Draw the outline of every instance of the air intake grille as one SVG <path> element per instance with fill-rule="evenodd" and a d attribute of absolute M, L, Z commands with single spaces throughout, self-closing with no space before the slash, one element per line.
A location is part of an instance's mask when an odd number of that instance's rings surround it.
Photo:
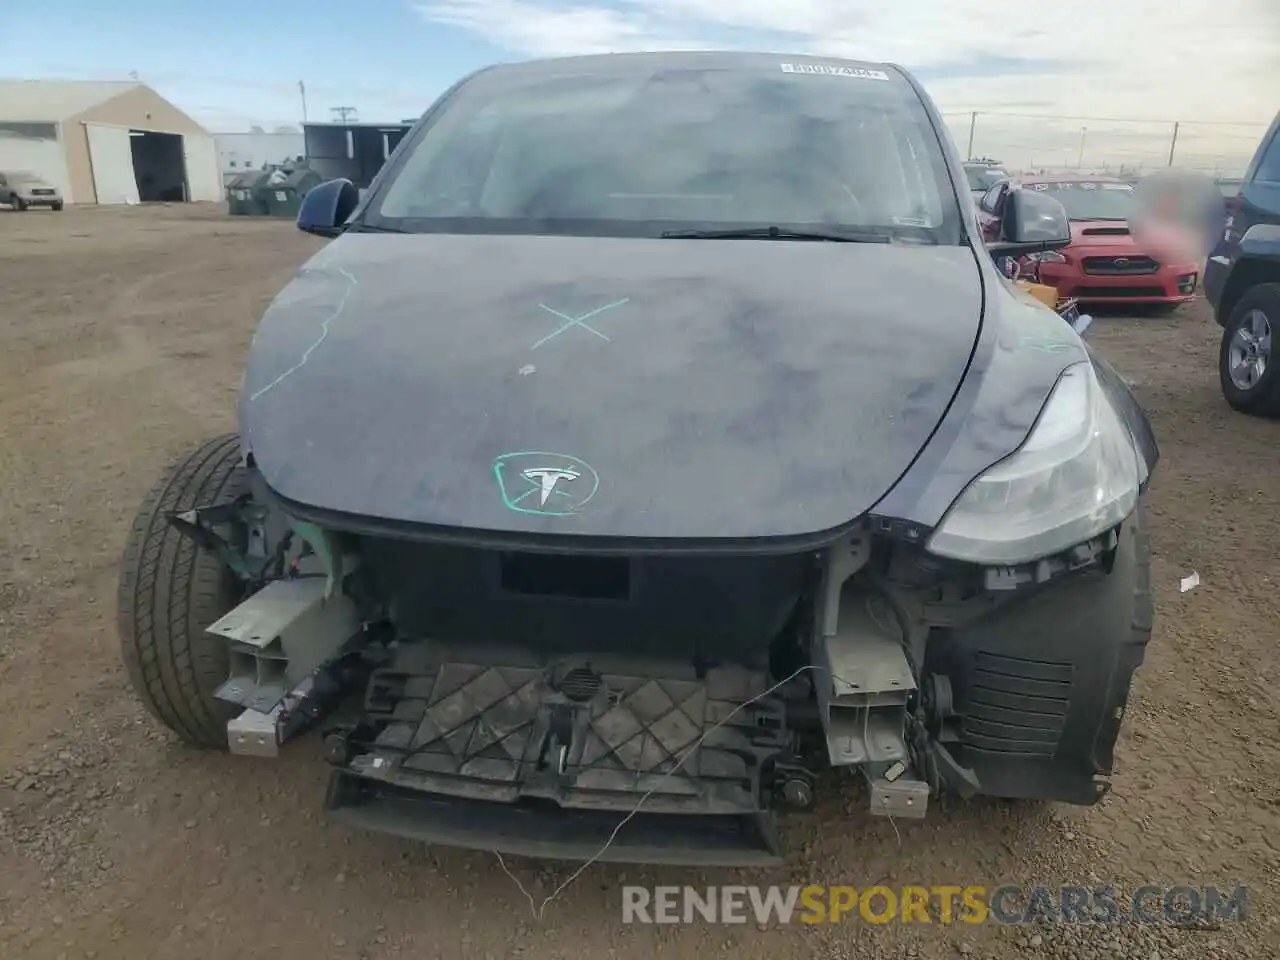
<path fill-rule="evenodd" d="M 962 728 L 962 740 L 968 748 L 977 752 L 1030 757 L 1052 757 L 1055 753 L 1068 712 L 1072 669 L 1070 664 L 1040 661 L 978 652 L 970 681 Z"/>
<path fill-rule="evenodd" d="M 1159 263 L 1151 258 L 1145 257 L 1097 256 L 1084 258 L 1082 262 L 1083 271 L 1087 274 L 1109 276 L 1146 275 L 1155 273 L 1159 268 Z"/>

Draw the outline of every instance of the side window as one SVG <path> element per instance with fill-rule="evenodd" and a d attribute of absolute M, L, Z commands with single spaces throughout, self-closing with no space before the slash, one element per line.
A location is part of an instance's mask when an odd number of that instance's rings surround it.
<path fill-rule="evenodd" d="M 988 213 L 995 214 L 999 212 L 999 206 L 1005 186 L 1003 182 L 992 187 L 983 197 L 980 205 L 982 210 Z"/>
<path fill-rule="evenodd" d="M 1280 183 L 1280 130 L 1272 136 L 1271 141 L 1264 151 L 1259 161 L 1254 177 L 1256 181 L 1272 183 Z"/>

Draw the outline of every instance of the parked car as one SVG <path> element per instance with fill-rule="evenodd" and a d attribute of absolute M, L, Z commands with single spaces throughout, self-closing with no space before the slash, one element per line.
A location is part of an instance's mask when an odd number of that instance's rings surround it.
<path fill-rule="evenodd" d="M 1006 169 L 1001 165 L 992 161 L 965 161 L 964 166 L 964 171 L 971 193 L 977 198 L 982 196 L 992 187 L 1001 181 L 1009 179 L 1010 175 Z"/>
<path fill-rule="evenodd" d="M 1072 242 L 1064 249 L 1030 255 L 1027 260 L 1034 263 L 1041 282 L 1058 288 L 1060 296 L 1089 304 L 1150 304 L 1171 307 L 1194 299 L 1200 276 L 1200 263 L 1179 243 L 1158 244 L 1133 236 L 1129 220 L 1137 208 L 1134 185 L 1113 177 L 1062 175 L 1044 176 L 1002 182 L 991 188 L 979 203 L 979 216 L 985 236 L 990 239 L 997 235 L 1011 191 L 1019 189 L 1050 195 L 1063 204 L 1071 221 Z"/>
<path fill-rule="evenodd" d="M 982 246 L 959 155 L 931 100 L 909 73 L 889 64 L 743 53 L 651 53 L 579 57 L 498 65 L 459 81 L 410 131 L 362 198 L 349 179 L 322 182 L 303 199 L 297 226 L 332 241 L 301 268 L 264 314 L 247 357 L 236 432 L 203 441 L 159 478 L 129 533 L 118 589 L 122 650 L 134 689 L 153 715 L 188 742 L 266 757 L 323 717 L 333 818 L 436 843 L 546 857 L 707 864 L 778 863 L 780 815 L 811 808 L 830 768 L 868 782 L 871 814 L 918 819 L 940 791 L 1094 804 L 1104 796 L 1132 680 L 1151 632 L 1149 551 L 1141 502 L 1159 453 L 1147 419 L 1123 381 L 1052 308 L 999 277 L 993 256 L 1049 250 L 1071 242 L 1065 210 L 1047 193 L 1012 195 L 988 253 Z"/>
<path fill-rule="evenodd" d="M 1275 119 L 1259 145 L 1235 195 L 1227 200 L 1227 213 L 1221 237 L 1207 259 L 1204 271 L 1206 296 L 1213 307 L 1215 319 L 1223 328 L 1218 364 L 1222 392 L 1230 405 L 1241 412 L 1272 417 L 1280 416 L 1280 375 L 1273 340 L 1280 327 L 1280 113 Z"/>
<path fill-rule="evenodd" d="M 65 203 L 58 189 L 36 174 L 28 171 L 0 171 L 0 203 L 6 204 L 15 210 L 22 211 L 35 206 L 46 206 L 56 211 L 61 211 Z"/>
<path fill-rule="evenodd" d="M 1238 195 L 1241 187 L 1242 182 L 1240 178 L 1220 178 L 1214 180 L 1218 187 L 1224 198 L 1230 199 Z"/>

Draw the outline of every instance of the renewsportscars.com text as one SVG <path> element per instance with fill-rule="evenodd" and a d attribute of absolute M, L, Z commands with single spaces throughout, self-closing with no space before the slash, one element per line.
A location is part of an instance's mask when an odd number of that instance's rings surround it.
<path fill-rule="evenodd" d="M 1036 923 L 1197 925 L 1205 922 L 1244 921 L 1247 913 L 1247 892 L 1244 887 L 1142 886 L 1126 896 L 1110 886 L 986 886 L 968 885 L 904 886 L 900 888 L 809 885 L 784 887 L 730 886 L 701 888 L 670 886 L 622 888 L 623 923 L 822 924 L 858 921 L 874 924 L 901 923 L 926 924 L 1021 924 Z"/>

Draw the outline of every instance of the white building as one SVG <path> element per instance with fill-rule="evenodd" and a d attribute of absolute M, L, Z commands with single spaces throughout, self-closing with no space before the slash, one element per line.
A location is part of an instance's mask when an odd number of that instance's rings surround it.
<path fill-rule="evenodd" d="M 145 84 L 133 81 L 0 80 L 0 171 L 31 171 L 59 188 L 66 203 L 136 203 L 140 201 L 218 201 L 224 197 L 214 140 L 200 125 Z"/>
<path fill-rule="evenodd" d="M 262 169 L 265 164 L 278 164 L 304 156 L 305 150 L 305 138 L 300 130 L 284 128 L 269 132 L 256 128 L 248 132 L 214 133 L 220 171 L 224 182 L 245 171 Z"/>

